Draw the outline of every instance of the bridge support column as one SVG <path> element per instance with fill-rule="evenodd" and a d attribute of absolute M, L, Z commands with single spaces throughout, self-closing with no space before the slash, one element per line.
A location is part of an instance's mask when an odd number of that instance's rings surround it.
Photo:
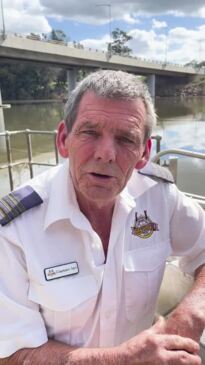
<path fill-rule="evenodd" d="M 5 130 L 4 116 L 3 109 L 1 93 L 1 88 L 0 90 L 0 132 L 4 132 Z M 6 145 L 5 136 L 0 136 L 0 151 L 5 151 L 6 149 Z"/>
<path fill-rule="evenodd" d="M 147 83 L 150 94 L 153 100 L 154 103 L 155 101 L 155 86 L 156 78 L 155 74 L 151 74 L 149 75 L 148 75 L 147 79 Z"/>
<path fill-rule="evenodd" d="M 77 79 L 77 70 L 78 72 L 77 68 L 74 68 L 67 71 L 68 92 L 68 96 L 70 95 L 71 91 L 75 88 Z"/>

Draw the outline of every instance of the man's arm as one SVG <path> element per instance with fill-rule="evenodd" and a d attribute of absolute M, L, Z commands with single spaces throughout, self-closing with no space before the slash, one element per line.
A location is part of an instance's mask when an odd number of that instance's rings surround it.
<path fill-rule="evenodd" d="M 198 355 L 199 349 L 199 345 L 193 340 L 174 335 L 159 334 L 164 327 L 164 321 L 161 317 L 160 320 L 151 328 L 142 332 L 138 335 L 119 346 L 108 348 L 75 348 L 59 342 L 50 340 L 45 344 L 35 349 L 23 349 L 18 351 L 8 358 L 0 359 L 0 365 L 126 365 L 145 365 L 149 364 L 156 365 L 180 364 L 187 365 L 200 365 L 201 363 Z"/>
<path fill-rule="evenodd" d="M 165 333 L 176 334 L 182 336 L 191 338 L 199 343 L 200 338 L 205 327 L 205 265 L 202 265 L 196 270 L 195 275 L 195 279 L 194 284 L 191 290 L 185 297 L 182 301 L 172 313 L 167 320 L 165 324 Z"/>

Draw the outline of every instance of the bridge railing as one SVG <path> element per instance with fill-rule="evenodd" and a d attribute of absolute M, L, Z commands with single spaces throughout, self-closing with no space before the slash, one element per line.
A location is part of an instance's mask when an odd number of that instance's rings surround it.
<path fill-rule="evenodd" d="M 91 52 L 95 52 L 108 53 L 107 49 L 98 49 L 84 46 L 82 43 L 74 41 L 69 41 L 69 42 L 62 40 L 55 40 L 44 38 L 41 36 L 37 34 L 32 33 L 28 35 L 17 33 L 10 32 L 7 34 L 12 36 L 12 35 L 16 37 L 25 38 L 38 41 L 51 43 L 74 48 L 83 49 L 84 49 Z M 169 66 L 180 67 L 178 68 L 184 69 L 188 67 L 192 67 L 196 71 L 203 73 L 205 71 L 200 69 L 185 65 L 174 62 L 167 61 L 154 59 L 150 59 L 142 57 L 137 56 L 133 54 L 127 55 L 116 53 L 112 51 L 112 55 L 115 55 L 123 57 L 128 57 L 130 58 L 139 60 L 143 62 L 160 65 L 164 68 L 168 67 Z"/>
<path fill-rule="evenodd" d="M 50 131 L 35 130 L 25 129 L 26 130 L 9 131 L 5 131 L 0 133 L 0 141 L 3 136 L 5 140 L 6 158 L 6 163 L 0 164 L 0 171 L 7 168 L 8 172 L 10 190 L 13 190 L 15 188 L 14 183 L 14 168 L 21 165 L 26 166 L 29 170 L 30 178 L 34 177 L 34 166 L 56 166 L 59 162 L 59 158 L 58 151 L 56 145 L 56 136 L 57 132 L 56 130 Z M 54 163 L 46 162 L 38 162 L 33 160 L 33 153 L 32 136 L 35 135 L 43 135 L 52 136 L 53 144 L 52 148 L 54 152 Z M 11 143 L 11 136 L 21 135 L 25 138 L 26 142 L 26 156 L 27 156 L 26 160 L 14 161 L 13 157 L 13 153 Z M 160 148 L 161 136 L 156 135 L 151 138 L 157 143 L 154 146 L 156 153 L 160 152 Z"/>

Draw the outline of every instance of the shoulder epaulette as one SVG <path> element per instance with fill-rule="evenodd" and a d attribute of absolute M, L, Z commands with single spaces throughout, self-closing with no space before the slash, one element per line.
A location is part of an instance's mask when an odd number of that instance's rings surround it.
<path fill-rule="evenodd" d="M 42 199 L 39 195 L 32 187 L 28 185 L 21 188 L 17 190 L 12 192 L 0 199 L 0 224 L 3 226 L 7 224 L 13 220 L 21 214 L 30 209 L 43 203 Z"/>
<path fill-rule="evenodd" d="M 137 171 L 141 174 L 149 177 L 155 180 L 162 180 L 165 182 L 174 183 L 174 179 L 172 174 L 168 168 L 164 167 L 161 166 L 155 163 L 149 163 L 149 167 L 147 169 L 146 166 L 141 170 Z"/>

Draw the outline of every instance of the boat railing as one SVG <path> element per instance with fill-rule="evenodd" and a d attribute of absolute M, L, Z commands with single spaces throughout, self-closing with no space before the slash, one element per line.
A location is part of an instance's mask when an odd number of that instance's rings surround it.
<path fill-rule="evenodd" d="M 24 129 L 26 130 L 22 130 L 8 131 L 0 132 L 0 140 L 1 144 L 0 149 L 5 144 L 4 148 L 7 162 L 0 164 L 0 171 L 3 169 L 8 169 L 8 174 L 10 190 L 12 190 L 15 188 L 14 183 L 14 175 L 13 171 L 16 166 L 24 165 L 24 166 L 28 167 L 29 171 L 30 178 L 34 177 L 34 166 L 56 166 L 59 162 L 59 158 L 58 151 L 56 145 L 56 138 L 57 130 L 48 131 L 38 130 Z M 35 135 L 42 135 L 53 136 L 53 147 L 51 147 L 51 152 L 54 151 L 55 155 L 54 161 L 52 163 L 48 162 L 38 162 L 33 159 L 33 153 L 32 136 Z M 18 135 L 22 135 L 26 140 L 26 159 L 14 161 L 12 148 L 11 141 L 11 137 Z M 160 152 L 160 145 L 162 136 L 157 135 L 152 137 L 152 139 L 155 140 L 155 146 L 154 146 L 156 153 Z"/>
<path fill-rule="evenodd" d="M 178 149 L 166 149 L 168 150 L 159 151 L 152 159 L 153 162 L 157 163 L 160 159 L 162 157 L 166 155 L 181 155 L 189 157 L 204 159 L 205 159 L 205 154 L 193 151 Z"/>
<path fill-rule="evenodd" d="M 34 168 L 33 170 L 34 165 L 43 166 L 56 166 L 59 162 L 59 158 L 58 151 L 56 145 L 56 136 L 57 132 L 56 130 L 50 131 L 35 130 L 25 129 L 26 130 L 9 131 L 5 131 L 0 133 L 0 138 L 3 137 L 5 138 L 5 145 L 6 159 L 7 159 L 6 163 L 0 164 L 0 170 L 4 169 L 8 169 L 9 180 L 10 190 L 14 190 L 14 185 L 13 168 L 22 165 L 26 165 L 29 169 L 30 178 L 34 177 Z M 33 152 L 32 139 L 32 135 L 42 135 L 53 136 L 53 148 L 55 155 L 54 163 L 42 162 L 38 162 L 33 160 Z M 27 156 L 26 160 L 13 161 L 13 158 L 11 142 L 11 136 L 16 136 L 19 135 L 23 135 L 26 140 L 26 156 Z"/>
<path fill-rule="evenodd" d="M 152 159 L 152 162 L 159 163 L 160 163 L 160 159 L 163 157 L 168 156 L 169 160 L 168 159 L 168 164 L 166 160 L 164 165 L 168 167 L 172 173 L 175 181 L 177 184 L 177 158 L 173 159 L 173 155 L 177 157 L 180 156 L 190 157 L 193 158 L 205 160 L 205 154 L 199 152 L 186 150 L 178 149 L 166 149 L 168 150 L 163 150 L 158 152 Z M 205 209 L 205 196 L 184 192 L 187 196 L 195 200 Z"/>

